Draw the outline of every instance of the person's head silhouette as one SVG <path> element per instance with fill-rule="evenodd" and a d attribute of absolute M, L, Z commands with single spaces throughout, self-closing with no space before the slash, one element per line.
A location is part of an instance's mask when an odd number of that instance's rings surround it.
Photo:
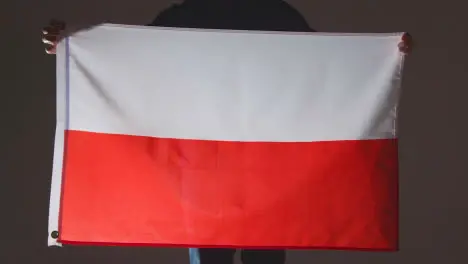
<path fill-rule="evenodd" d="M 313 31 L 299 12 L 283 0 L 186 0 L 181 4 L 174 5 L 160 13 L 154 21 L 149 25 L 156 26 L 192 28 L 219 29 L 248 30 L 275 31 L 309 32 Z"/>

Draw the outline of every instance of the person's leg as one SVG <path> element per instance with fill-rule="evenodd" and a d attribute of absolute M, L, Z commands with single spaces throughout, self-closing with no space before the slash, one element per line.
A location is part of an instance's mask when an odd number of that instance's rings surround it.
<path fill-rule="evenodd" d="M 242 250 L 241 255 L 242 263 L 245 264 L 256 264 L 260 263 L 265 264 L 285 264 L 286 258 L 286 252 L 283 250 Z"/>
<path fill-rule="evenodd" d="M 190 260 L 190 264 L 233 264 L 234 256 L 236 249 L 211 248 L 202 248 L 198 249 L 194 248 L 190 248 L 189 251 Z"/>
<path fill-rule="evenodd" d="M 199 252 L 197 248 L 189 248 L 189 256 L 190 264 L 200 264 Z"/>

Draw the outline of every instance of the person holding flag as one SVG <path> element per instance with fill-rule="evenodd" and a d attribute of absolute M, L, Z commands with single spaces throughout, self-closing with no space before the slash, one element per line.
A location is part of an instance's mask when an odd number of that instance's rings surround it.
<path fill-rule="evenodd" d="M 176 4 L 161 12 L 148 26 L 213 29 L 240 30 L 281 31 L 288 32 L 314 32 L 300 13 L 287 3 L 281 0 L 186 0 L 181 4 Z M 194 248 L 190 250 L 190 264 L 232 264 L 236 249 L 208 248 L 197 249 Z M 259 263 L 272 264 L 284 264 L 286 257 L 285 250 L 258 250 L 242 249 L 241 258 L 244 264 L 255 264 Z M 46 45 L 46 54 L 55 54 L 57 44 L 66 32 L 66 24 L 61 21 L 53 20 L 43 30 L 43 41 Z M 406 54 L 410 52 L 412 46 L 411 35 L 405 34 L 397 49 Z M 256 230 L 249 230 L 250 233 Z"/>

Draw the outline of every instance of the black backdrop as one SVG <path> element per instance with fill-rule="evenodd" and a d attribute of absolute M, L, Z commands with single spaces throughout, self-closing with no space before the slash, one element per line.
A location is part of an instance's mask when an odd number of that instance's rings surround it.
<path fill-rule="evenodd" d="M 468 263 L 468 211 L 468 174 L 467 135 L 468 108 L 465 97 L 467 93 L 468 17 L 461 1 L 356 0 L 352 1 L 324 0 L 289 0 L 304 15 L 312 27 L 320 31 L 345 32 L 378 32 L 409 31 L 415 38 L 416 46 L 406 65 L 401 104 L 400 133 L 401 175 L 400 179 L 401 219 L 401 250 L 397 253 L 377 253 L 322 251 L 292 251 L 288 253 L 289 263 L 351 264 L 374 263 L 445 263 L 449 264 Z M 103 0 L 95 2 L 90 0 L 7 0 L 0 3 L 1 38 L 2 42 L 0 79 L 1 103 L 1 141 L 0 174 L 1 202 L 0 263 L 58 263 L 117 263 L 166 263 L 170 264 L 189 263 L 186 249 L 127 248 L 92 248 L 86 247 L 46 248 L 49 189 L 55 120 L 55 58 L 44 55 L 41 40 L 41 28 L 53 17 L 67 20 L 69 24 L 84 25 L 105 21 L 128 24 L 143 24 L 149 22 L 161 9 L 170 5 L 169 1 L 157 0 Z"/>

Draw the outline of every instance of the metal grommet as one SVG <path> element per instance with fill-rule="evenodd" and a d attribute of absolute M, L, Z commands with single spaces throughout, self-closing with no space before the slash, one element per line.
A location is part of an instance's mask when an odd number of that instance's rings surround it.
<path fill-rule="evenodd" d="M 57 239 L 59 236 L 59 232 L 57 231 L 53 231 L 52 233 L 51 231 L 51 236 L 53 239 Z"/>

